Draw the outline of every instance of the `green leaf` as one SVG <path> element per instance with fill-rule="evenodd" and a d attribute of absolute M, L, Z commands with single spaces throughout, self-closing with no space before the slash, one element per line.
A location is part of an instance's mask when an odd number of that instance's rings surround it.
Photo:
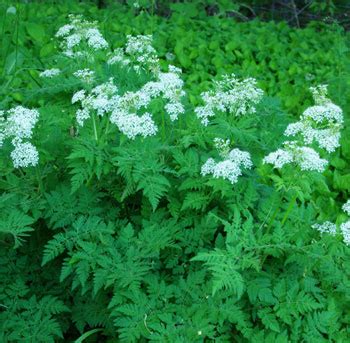
<path fill-rule="evenodd" d="M 73 342 L 75 343 L 82 343 L 85 339 L 98 332 L 100 332 L 104 330 L 102 329 L 94 329 L 90 330 L 81 335 L 78 339 Z"/>
<path fill-rule="evenodd" d="M 46 36 L 45 28 L 42 26 L 36 23 L 26 23 L 26 29 L 31 38 L 38 42 L 43 43 Z"/>
<path fill-rule="evenodd" d="M 13 236 L 14 242 L 14 249 L 18 248 L 23 242 L 23 238 L 30 235 L 27 233 L 34 231 L 34 230 L 30 225 L 34 223 L 34 219 L 20 211 L 14 209 L 8 214 L 7 219 L 0 221 L 0 233 L 9 234 Z"/>
<path fill-rule="evenodd" d="M 161 197 L 165 195 L 170 185 L 169 181 L 162 175 L 158 174 L 158 175 L 145 176 L 144 178 L 139 181 L 137 190 L 143 189 L 143 193 L 149 200 L 151 204 L 154 212 L 155 211 L 161 198 Z"/>
<path fill-rule="evenodd" d="M 279 334 L 280 330 L 279 324 L 278 322 L 275 315 L 272 313 L 270 313 L 271 309 L 269 308 L 264 308 L 266 309 L 259 310 L 258 313 L 259 317 L 261 318 L 262 322 L 265 326 L 273 331 L 278 332 Z"/>
<path fill-rule="evenodd" d="M 23 64 L 24 59 L 24 55 L 19 51 L 12 51 L 7 57 L 5 63 L 4 69 L 7 75 L 9 75 L 13 72 L 19 67 Z"/>

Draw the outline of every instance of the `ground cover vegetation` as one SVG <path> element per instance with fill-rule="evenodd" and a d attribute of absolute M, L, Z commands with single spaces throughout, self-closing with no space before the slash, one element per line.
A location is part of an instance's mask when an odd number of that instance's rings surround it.
<path fill-rule="evenodd" d="M 133 2 L 128 5 L 117 3 L 101 6 L 86 2 L 34 2 L 15 4 L 8 2 L 1 4 L 0 175 L 0 342 L 349 342 L 350 157 L 348 33 L 339 25 L 312 21 L 304 28 L 291 27 L 285 22 L 239 21 L 229 15 L 208 13 L 201 1 L 188 3 L 172 3 L 168 14 L 154 13 L 157 6 Z"/>

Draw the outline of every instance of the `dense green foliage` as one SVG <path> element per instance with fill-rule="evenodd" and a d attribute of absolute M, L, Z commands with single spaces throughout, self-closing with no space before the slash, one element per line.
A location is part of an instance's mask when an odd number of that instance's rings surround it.
<path fill-rule="evenodd" d="M 40 115 L 32 140 L 39 150 L 39 163 L 36 167 L 14 168 L 10 158 L 11 144 L 7 142 L 0 149 L 0 342 L 7 342 L 179 342 L 349 342 L 350 279 L 349 247 L 343 243 L 341 235 L 322 235 L 310 227 L 316 222 L 330 220 L 339 224 L 347 219 L 340 206 L 349 198 L 350 186 L 349 82 L 348 34 L 338 27 L 315 22 L 304 29 L 294 29 L 283 23 L 253 21 L 244 23 L 217 16 L 207 17 L 189 4 L 176 4 L 169 19 L 119 6 L 102 9 L 69 1 L 54 6 L 32 3 L 9 10 L 10 4 L 1 6 L 1 110 L 7 110 L 18 105 L 39 109 Z M 186 92 L 185 113 L 173 122 L 165 115 L 162 101 L 154 100 L 150 108 L 160 131 L 154 136 L 130 140 L 102 117 L 78 127 L 75 116 L 78 105 L 71 102 L 73 93 L 84 88 L 88 93 L 93 87 L 71 76 L 74 71 L 87 67 L 95 71 L 98 85 L 113 77 L 121 91 L 138 89 L 153 76 L 105 63 L 105 53 L 100 51 L 90 60 L 69 59 L 60 54 L 55 33 L 67 20 L 68 13 L 82 14 L 90 20 L 96 20 L 103 35 L 113 48 L 124 46 L 127 34 L 152 34 L 162 70 L 173 64 L 182 68 Z M 330 98 L 344 110 L 345 122 L 340 148 L 332 154 L 323 154 L 330 162 L 325 173 L 307 172 L 291 166 L 277 171 L 262 163 L 262 158 L 280 146 L 286 126 L 313 102 L 308 88 L 321 83 L 329 84 Z M 201 104 L 200 93 L 212 88 L 212 80 L 231 72 L 243 77 L 255 77 L 266 94 L 253 114 L 237 118 L 222 113 L 207 127 L 202 127 L 193 110 Z M 255 165 L 234 183 L 201 175 L 201 167 L 208 158 L 219 156 L 213 145 L 214 137 L 232 140 L 232 145 L 250 153 Z M 39 78 L 40 71 L 58 67 L 64 72 L 55 79 Z"/>

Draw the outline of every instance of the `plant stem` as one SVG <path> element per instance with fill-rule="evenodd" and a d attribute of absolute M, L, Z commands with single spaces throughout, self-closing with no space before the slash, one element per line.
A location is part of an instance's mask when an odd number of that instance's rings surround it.
<path fill-rule="evenodd" d="M 162 115 L 162 138 L 164 144 L 166 136 L 165 127 L 165 114 L 163 110 Z"/>
<path fill-rule="evenodd" d="M 44 189 L 44 184 L 43 186 L 41 171 L 39 166 L 36 166 L 35 168 L 36 172 L 36 176 L 38 181 L 38 189 L 40 193 L 43 193 Z"/>
<path fill-rule="evenodd" d="M 296 202 L 297 196 L 298 195 L 294 195 L 292 199 L 282 220 L 281 224 L 284 225 L 289 216 L 289 215 L 293 208 Z"/>
<path fill-rule="evenodd" d="M 93 114 L 92 117 L 93 126 L 94 132 L 94 136 L 97 143 L 98 141 L 98 136 L 96 124 L 95 114 Z"/>

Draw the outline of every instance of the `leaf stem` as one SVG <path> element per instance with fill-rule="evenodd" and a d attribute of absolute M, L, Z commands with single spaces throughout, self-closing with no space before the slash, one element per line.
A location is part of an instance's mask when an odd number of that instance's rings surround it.
<path fill-rule="evenodd" d="M 284 225 L 289 216 L 289 215 L 293 208 L 296 202 L 297 196 L 298 195 L 294 195 L 292 199 L 282 220 L 281 224 Z"/>
<path fill-rule="evenodd" d="M 41 193 L 43 193 L 44 189 L 44 184 L 43 186 L 41 171 L 39 166 L 36 166 L 35 168 L 37 180 L 38 180 L 38 191 Z"/>
<path fill-rule="evenodd" d="M 96 124 L 95 114 L 92 115 L 92 120 L 94 132 L 94 136 L 97 143 L 98 141 L 98 136 Z"/>

